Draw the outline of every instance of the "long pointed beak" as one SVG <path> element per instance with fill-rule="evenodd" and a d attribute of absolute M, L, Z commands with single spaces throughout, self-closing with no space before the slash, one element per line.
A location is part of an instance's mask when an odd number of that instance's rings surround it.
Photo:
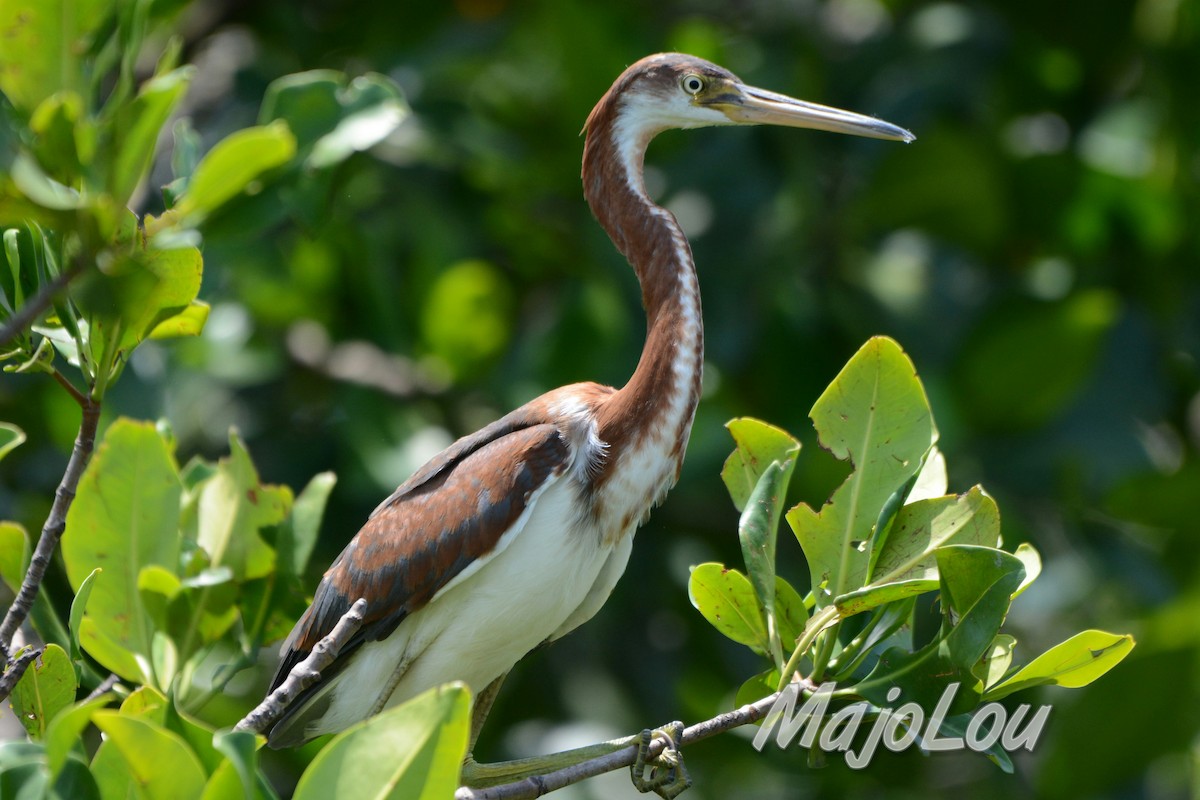
<path fill-rule="evenodd" d="M 741 124 L 758 124 L 808 128 L 880 139 L 913 142 L 916 137 L 907 130 L 876 118 L 822 105 L 799 100 L 784 95 L 736 83 L 730 92 L 712 104 L 724 113 L 731 121 Z"/>

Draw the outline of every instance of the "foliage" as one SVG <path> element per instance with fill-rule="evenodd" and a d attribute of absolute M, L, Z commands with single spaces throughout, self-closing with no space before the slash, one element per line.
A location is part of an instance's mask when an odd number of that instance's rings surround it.
<path fill-rule="evenodd" d="M 936 431 L 927 399 L 912 364 L 893 340 L 877 336 L 865 344 L 822 394 L 810 412 L 821 444 L 839 458 L 852 460 L 855 469 L 818 512 L 801 502 L 786 515 L 809 563 L 812 589 L 801 605 L 796 589 L 775 571 L 775 539 L 788 480 L 801 444 L 774 426 L 743 418 L 730 424 L 737 445 L 722 474 L 741 515 L 740 529 L 747 575 L 713 562 L 693 568 L 688 588 L 693 604 L 722 634 L 768 658 L 768 670 L 749 679 L 737 696 L 748 701 L 762 695 L 765 688 L 783 689 L 798 671 L 814 682 L 836 681 L 835 698 L 867 700 L 877 708 L 895 707 L 900 699 L 917 702 L 931 719 L 941 697 L 953 691 L 952 715 L 942 721 L 944 732 L 966 729 L 978 705 L 1042 683 L 1081 688 L 1120 662 L 1133 647 L 1133 637 L 1088 630 L 1047 651 L 1023 667 L 1010 666 L 1016 639 L 1000 630 L 1013 600 L 1036 576 L 1037 553 L 1028 545 L 1020 557 L 1000 549 L 1000 519 L 995 503 L 977 486 L 960 496 L 946 495 L 946 464 L 936 447 Z M 914 597 L 936 591 L 942 614 L 937 631 L 921 632 Z M 1008 773 L 1014 768 L 1006 752 L 992 750 L 988 755 Z M 846 625 L 868 611 L 871 615 L 852 630 Z"/>

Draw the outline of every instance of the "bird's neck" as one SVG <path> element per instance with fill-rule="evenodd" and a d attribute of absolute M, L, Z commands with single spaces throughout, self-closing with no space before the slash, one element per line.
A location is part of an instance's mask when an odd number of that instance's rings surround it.
<path fill-rule="evenodd" d="M 629 382 L 612 396 L 598 415 L 599 438 L 608 443 L 614 470 L 622 457 L 630 462 L 627 471 L 644 474 L 656 502 L 677 479 L 700 391 L 703 356 L 703 335 L 699 289 L 689 244 L 673 215 L 650 200 L 645 190 L 642 177 L 644 152 L 651 135 L 622 130 L 618 117 L 589 128 L 585 146 L 583 177 L 586 198 L 595 216 L 634 269 L 641 287 L 647 320 L 647 336 L 638 365 Z"/>

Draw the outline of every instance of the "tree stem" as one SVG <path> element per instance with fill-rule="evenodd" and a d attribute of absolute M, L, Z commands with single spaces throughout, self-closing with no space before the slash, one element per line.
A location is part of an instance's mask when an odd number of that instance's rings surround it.
<path fill-rule="evenodd" d="M 67 513 L 74 499 L 80 479 L 89 461 L 94 447 L 101 409 L 100 402 L 76 393 L 76 399 L 81 402 L 82 418 L 71 456 L 55 494 L 55 499 L 43 528 L 28 569 L 16 598 L 0 624 L 0 652 L 9 666 L 4 678 L 11 678 L 0 685 L 0 701 L 6 699 L 31 660 L 11 661 L 11 644 L 14 636 L 29 614 L 54 553 L 65 529 Z"/>

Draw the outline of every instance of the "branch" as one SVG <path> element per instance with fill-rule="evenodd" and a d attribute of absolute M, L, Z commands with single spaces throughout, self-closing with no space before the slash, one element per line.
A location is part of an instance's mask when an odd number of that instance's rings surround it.
<path fill-rule="evenodd" d="M 17 658 L 7 664 L 7 668 L 0 677 L 0 698 L 7 698 L 11 693 L 28 667 L 44 650 L 40 647 L 30 647 Z"/>
<path fill-rule="evenodd" d="M 38 293 L 19 308 L 0 332 L 0 346 L 4 345 L 21 331 L 33 323 L 41 313 L 52 304 L 55 295 L 64 289 L 72 281 L 84 272 L 86 262 L 76 261 L 67 269 L 58 274 L 50 283 L 44 285 Z"/>
<path fill-rule="evenodd" d="M 0 625 L 0 654 L 8 664 L 7 677 L 17 670 L 13 686 L 29 663 L 9 662 L 11 644 L 14 636 L 29 614 L 44 576 L 65 529 L 67 513 L 74 499 L 80 478 L 91 457 L 99 422 L 101 407 L 100 402 L 82 397 L 82 418 L 71 456 L 55 494 L 55 498 L 17 596 Z M 0 685 L 0 701 L 8 697 L 12 687 L 6 683 Z"/>
<path fill-rule="evenodd" d="M 638 745 L 631 745 L 610 753 L 590 758 L 565 767 L 510 783 L 479 789 L 460 787 L 455 794 L 455 800 L 529 800 L 595 776 L 633 765 L 637 757 Z M 691 744 L 741 726 L 759 721 L 766 716 L 782 692 L 776 692 L 770 696 L 686 728 L 681 736 L 681 747 Z M 664 739 L 655 737 L 648 746 L 647 761 L 653 760 L 662 754 L 668 743 Z M 807 680 L 801 682 L 805 690 L 816 690 Z"/>
<path fill-rule="evenodd" d="M 300 694 L 319 680 L 321 672 L 333 662 L 344 645 L 361 627 L 367 604 L 365 599 L 359 598 L 340 619 L 331 632 L 317 643 L 307 657 L 292 668 L 283 682 L 237 724 L 233 730 L 262 733 L 277 721 Z"/>

